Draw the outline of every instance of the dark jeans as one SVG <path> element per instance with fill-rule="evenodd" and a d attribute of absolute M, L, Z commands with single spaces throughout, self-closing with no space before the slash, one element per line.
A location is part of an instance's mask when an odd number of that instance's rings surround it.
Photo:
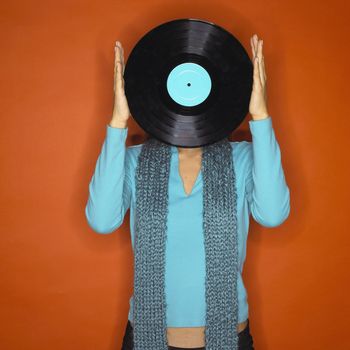
<path fill-rule="evenodd" d="M 244 330 L 238 333 L 239 339 L 239 350 L 254 350 L 253 344 L 253 340 L 252 336 L 250 332 L 249 322 L 248 318 L 248 323 Z M 128 320 L 123 339 L 122 348 L 121 350 L 133 350 L 134 346 L 133 341 L 133 329 L 131 324 L 129 320 Z M 205 350 L 205 347 L 193 348 L 182 348 L 170 346 L 168 346 L 168 350 L 184 350 L 188 349 L 195 350 Z"/>

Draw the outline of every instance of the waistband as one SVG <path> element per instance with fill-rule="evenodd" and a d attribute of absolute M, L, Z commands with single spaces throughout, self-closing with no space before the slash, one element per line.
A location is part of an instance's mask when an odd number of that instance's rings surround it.
<path fill-rule="evenodd" d="M 249 321 L 249 317 L 247 320 L 247 324 L 245 328 L 241 331 L 238 334 L 238 335 L 248 333 L 250 332 Z M 132 328 L 133 328 L 133 324 L 128 318 L 128 323 L 131 327 Z M 203 348 L 193 348 L 193 350 L 201 349 Z M 178 348 L 174 347 L 174 349 L 180 349 L 182 348 Z"/>

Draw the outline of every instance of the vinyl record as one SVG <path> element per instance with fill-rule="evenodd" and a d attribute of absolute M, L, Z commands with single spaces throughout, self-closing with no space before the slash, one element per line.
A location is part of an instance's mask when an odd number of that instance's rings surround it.
<path fill-rule="evenodd" d="M 253 65 L 246 51 L 239 41 L 230 33 L 214 23 L 196 19 L 177 19 L 160 25 L 146 33 L 137 43 L 129 55 L 124 71 L 125 91 L 131 114 L 140 127 L 155 138 L 171 145 L 182 147 L 199 147 L 213 143 L 227 136 L 241 124 L 248 112 L 253 80 Z"/>

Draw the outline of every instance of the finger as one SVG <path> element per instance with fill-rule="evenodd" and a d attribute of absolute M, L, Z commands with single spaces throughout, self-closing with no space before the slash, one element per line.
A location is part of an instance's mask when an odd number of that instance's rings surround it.
<path fill-rule="evenodd" d="M 124 83 L 123 72 L 123 68 L 121 63 L 119 63 L 120 83 L 120 92 L 122 92 L 123 94 L 124 90 Z"/>
<path fill-rule="evenodd" d="M 116 90 L 117 74 L 117 48 L 115 45 L 114 50 L 114 93 Z"/>
<path fill-rule="evenodd" d="M 264 82 L 266 82 L 266 75 L 264 59 L 263 48 L 263 40 L 261 40 L 260 57 L 261 55 L 260 64 L 260 71 L 261 71 Z"/>
<path fill-rule="evenodd" d="M 120 63 L 120 74 L 121 86 L 123 92 L 124 89 L 124 82 L 123 73 L 124 67 L 122 63 Z"/>
<path fill-rule="evenodd" d="M 116 65 L 117 69 L 116 67 L 117 72 L 116 77 L 116 92 L 119 93 L 121 91 L 122 87 L 122 81 L 120 72 L 121 70 L 121 65 L 119 61 L 118 61 Z"/>
<path fill-rule="evenodd" d="M 258 45 L 258 62 L 260 78 L 260 79 L 263 84 L 265 80 L 264 77 L 264 73 L 262 65 L 262 40 L 259 40 Z"/>
<path fill-rule="evenodd" d="M 123 72 L 122 72 L 124 76 L 125 64 L 124 53 L 124 49 L 122 46 L 122 62 Z"/>
<path fill-rule="evenodd" d="M 257 53 L 259 58 L 261 59 L 262 55 L 262 40 L 259 40 L 258 43 L 258 48 L 257 52 L 258 51 Z"/>
<path fill-rule="evenodd" d="M 122 75 L 124 75 L 125 66 L 124 55 L 124 49 L 121 43 L 118 40 L 118 45 L 120 53 L 120 59 L 122 66 Z"/>
<path fill-rule="evenodd" d="M 255 54 L 256 56 L 258 52 L 258 38 L 257 34 L 254 34 L 253 39 L 253 41 Z"/>
<path fill-rule="evenodd" d="M 259 69 L 258 58 L 259 57 L 255 56 L 254 61 L 254 66 L 253 79 L 253 83 L 255 87 L 260 87 L 261 84 L 260 77 Z"/>
<path fill-rule="evenodd" d="M 252 50 L 252 55 L 254 61 L 254 57 L 256 56 L 256 51 L 254 39 L 254 37 L 253 35 L 250 39 L 251 46 Z"/>
<path fill-rule="evenodd" d="M 117 50 L 116 57 L 117 62 L 122 66 L 123 63 L 122 62 L 121 50 L 120 46 L 116 46 L 117 49 L 115 50 Z M 120 74 L 121 73 L 123 73 L 121 68 Z"/>
<path fill-rule="evenodd" d="M 266 83 L 267 78 L 266 73 L 264 60 L 264 56 L 262 56 L 261 65 L 263 72 L 264 80 Z"/>
<path fill-rule="evenodd" d="M 116 47 L 117 58 L 119 62 L 122 62 L 122 55 L 121 48 L 119 42 L 117 42 Z"/>
<path fill-rule="evenodd" d="M 119 62 L 119 67 L 118 65 L 119 71 L 120 77 L 119 77 L 121 81 L 121 88 L 124 89 L 124 80 L 123 76 L 124 74 L 124 70 L 125 66 L 124 65 L 123 48 L 120 42 L 118 40 Z"/>
<path fill-rule="evenodd" d="M 118 65 L 116 56 L 115 55 L 114 68 L 114 90 L 116 93 L 117 87 L 118 71 Z M 115 50 L 116 52 L 116 49 Z"/>
<path fill-rule="evenodd" d="M 124 62 L 124 49 L 121 43 L 119 41 L 119 45 L 121 50 L 121 57 L 123 64 Z"/>
<path fill-rule="evenodd" d="M 260 80 L 263 86 L 265 83 L 265 81 L 264 74 L 262 66 L 261 59 L 258 58 L 258 64 L 259 74 Z"/>
<path fill-rule="evenodd" d="M 252 59 L 254 59 L 255 55 L 254 47 L 253 44 L 253 40 L 251 36 L 250 41 L 251 48 L 252 54 Z"/>
<path fill-rule="evenodd" d="M 121 64 L 122 64 L 123 72 L 124 74 L 124 65 L 125 67 L 124 60 L 124 50 L 122 45 L 120 41 L 117 41 L 119 49 L 120 57 Z"/>
<path fill-rule="evenodd" d="M 120 50 L 118 46 L 116 44 L 115 49 L 115 61 L 114 59 L 115 65 L 115 72 L 117 72 L 117 63 L 120 62 L 119 54 L 119 50 Z"/>

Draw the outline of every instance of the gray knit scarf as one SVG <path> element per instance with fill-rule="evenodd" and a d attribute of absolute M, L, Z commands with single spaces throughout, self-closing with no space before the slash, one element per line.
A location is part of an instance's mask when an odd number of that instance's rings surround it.
<path fill-rule="evenodd" d="M 238 335 L 236 330 L 238 319 L 237 282 L 238 258 L 237 235 L 236 182 L 231 143 L 225 138 L 217 142 L 203 147 L 201 168 L 203 181 L 203 229 L 205 249 L 206 273 L 205 291 L 206 305 L 205 350 L 238 350 Z M 136 186 L 136 207 L 134 261 L 134 312 L 133 316 L 134 350 L 168 350 L 166 327 L 165 278 L 165 246 L 167 239 L 168 190 L 171 150 L 169 145 L 151 137 L 144 144 L 138 159 L 135 176 Z"/>

